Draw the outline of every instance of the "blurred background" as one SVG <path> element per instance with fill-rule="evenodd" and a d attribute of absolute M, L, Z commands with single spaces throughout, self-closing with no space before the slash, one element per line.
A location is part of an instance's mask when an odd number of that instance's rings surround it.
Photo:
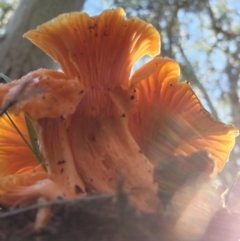
<path fill-rule="evenodd" d="M 121 6 L 126 10 L 127 17 L 136 16 L 154 25 L 160 31 L 162 44 L 161 56 L 175 59 L 181 65 L 181 80 L 188 80 L 207 110 L 217 118 L 226 123 L 231 123 L 240 129 L 240 107 L 239 103 L 240 91 L 240 1 L 229 0 L 113 0 L 9 0 L 0 0 L 0 72 L 13 79 L 19 78 L 27 73 L 41 67 L 58 68 L 52 60 L 22 37 L 23 33 L 51 19 L 61 13 L 73 11 L 85 11 L 92 15 L 99 14 L 102 10 Z M 224 170 L 219 176 L 224 185 L 230 187 L 239 169 L 240 161 L 240 138 L 237 138 L 235 147 Z M 240 197 L 240 187 L 239 183 L 234 187 L 236 196 L 238 192 Z M 149 60 L 145 58 L 137 63 L 137 67 Z"/>

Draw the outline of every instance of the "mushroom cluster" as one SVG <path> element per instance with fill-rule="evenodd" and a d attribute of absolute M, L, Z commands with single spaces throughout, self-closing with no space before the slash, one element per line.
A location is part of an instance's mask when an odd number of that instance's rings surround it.
<path fill-rule="evenodd" d="M 238 131 L 234 126 L 224 124 L 215 119 L 205 110 L 188 82 L 178 82 L 180 71 L 178 64 L 171 59 L 159 57 L 155 58 L 140 68 L 131 77 L 131 70 L 136 61 L 146 55 L 153 57 L 160 53 L 160 35 L 153 26 L 137 18 L 126 19 L 123 9 L 119 8 L 114 10 L 107 10 L 97 16 L 91 17 L 84 13 L 75 12 L 61 15 L 50 21 L 23 35 L 61 65 L 62 72 L 54 70 L 41 69 L 31 72 L 22 78 L 0 86 L 0 107 L 8 106 L 20 91 L 24 96 L 8 109 L 9 114 L 23 134 L 28 139 L 24 115 L 29 117 L 35 129 L 40 153 L 47 171 L 44 171 L 4 114 L 0 119 L 0 204 L 7 206 L 30 203 L 42 196 L 52 200 L 58 197 L 72 198 L 84 196 L 88 193 L 114 193 L 118 182 L 124 178 L 124 189 L 131 194 L 130 199 L 140 210 L 153 211 L 160 205 L 157 195 L 157 185 L 153 177 L 154 167 L 170 156 L 189 156 L 198 151 L 206 151 L 214 162 L 212 176 L 222 169 L 234 144 Z"/>

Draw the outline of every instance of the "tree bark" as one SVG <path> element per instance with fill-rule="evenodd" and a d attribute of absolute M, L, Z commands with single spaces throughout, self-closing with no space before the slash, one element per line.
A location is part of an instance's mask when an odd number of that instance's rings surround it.
<path fill-rule="evenodd" d="M 81 10 L 85 1 L 86 0 L 20 0 L 17 8 L 7 25 L 5 34 L 0 38 L 0 72 L 6 75 L 12 79 L 17 79 L 31 71 L 40 68 L 56 68 L 56 64 L 44 53 L 26 39 L 22 38 L 22 35 L 29 30 L 36 28 L 39 25 L 53 18 L 62 13 Z"/>

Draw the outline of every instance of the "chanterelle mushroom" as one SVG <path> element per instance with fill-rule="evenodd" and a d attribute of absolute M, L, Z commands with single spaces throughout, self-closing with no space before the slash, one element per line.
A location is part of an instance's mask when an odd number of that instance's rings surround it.
<path fill-rule="evenodd" d="M 160 49 L 160 36 L 154 27 L 136 18 L 125 20 L 123 10 L 119 8 L 115 10 L 107 10 L 98 16 L 90 17 L 85 13 L 71 13 L 62 15 L 23 35 L 53 58 L 62 67 L 63 73 L 52 70 L 41 69 L 30 73 L 19 80 L 0 86 L 0 106 L 4 106 L 25 81 L 30 81 L 24 92 L 28 93 L 41 86 L 41 91 L 18 102 L 10 109 L 13 114 L 25 113 L 30 117 L 36 129 L 41 152 L 48 172 L 38 171 L 34 173 L 17 174 L 22 168 L 31 169 L 32 159 L 26 155 L 15 172 L 5 172 L 0 181 L 0 203 L 7 205 L 25 202 L 41 196 L 55 198 L 60 195 L 70 198 L 85 194 L 87 189 L 93 192 L 115 192 L 117 183 L 124 177 L 124 189 L 132 193 L 131 200 L 143 211 L 154 211 L 158 205 L 157 186 L 153 179 L 153 169 L 155 164 L 167 156 L 180 154 L 189 155 L 197 150 L 206 150 L 216 162 L 216 172 L 221 170 L 233 146 L 237 131 L 235 127 L 218 122 L 206 112 L 188 83 L 178 83 L 179 67 L 172 59 L 156 58 L 141 68 L 130 78 L 130 72 L 134 63 L 144 55 L 156 56 Z M 8 155 L 1 159 L 7 171 L 14 162 L 18 162 L 18 156 L 13 160 Z M 11 153 L 21 152 L 20 159 L 27 150 L 18 148 L 17 143 Z M 1 140 L 1 146 L 9 145 L 7 138 Z M 7 127 L 3 124 L 1 128 L 7 132 Z M 24 182 L 27 176 L 28 182 Z"/>

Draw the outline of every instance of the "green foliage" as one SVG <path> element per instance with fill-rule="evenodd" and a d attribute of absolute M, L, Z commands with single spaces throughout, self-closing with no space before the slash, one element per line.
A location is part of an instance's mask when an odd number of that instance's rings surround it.
<path fill-rule="evenodd" d="M 7 83 L 10 83 L 12 80 L 8 77 L 2 73 L 0 73 L 0 77 L 4 79 Z"/>
<path fill-rule="evenodd" d="M 12 12 L 16 6 L 17 0 L 7 0 L 9 1 L 4 0 L 0 0 L 0 29 L 5 27 L 6 24 L 9 17 L 9 16 Z"/>

